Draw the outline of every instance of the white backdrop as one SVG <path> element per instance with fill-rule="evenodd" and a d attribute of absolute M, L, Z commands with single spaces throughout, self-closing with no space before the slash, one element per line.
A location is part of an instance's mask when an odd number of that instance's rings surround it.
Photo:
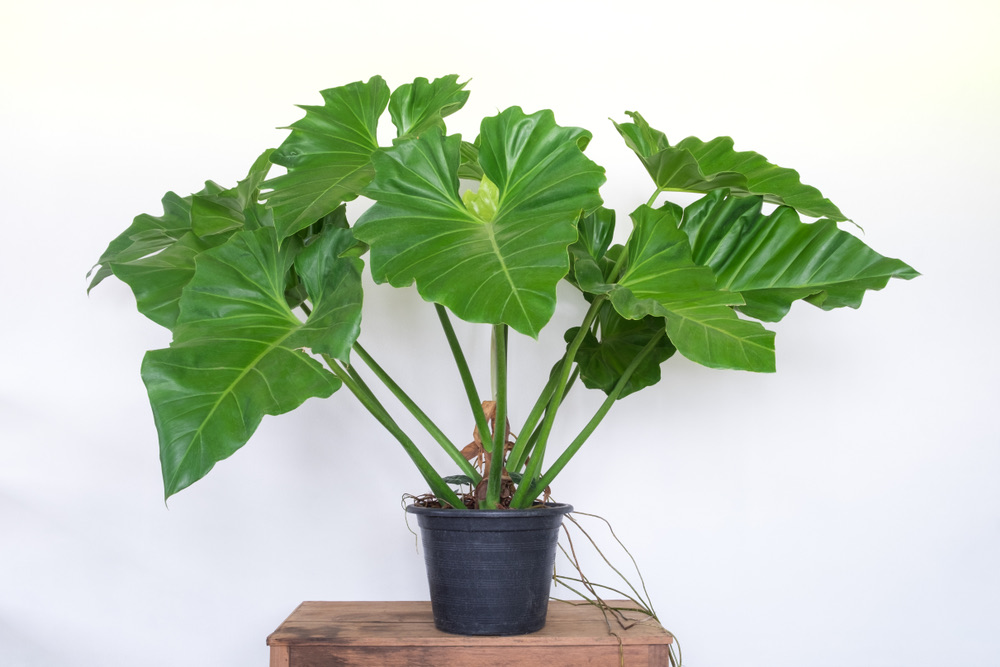
<path fill-rule="evenodd" d="M 556 497 L 609 518 L 639 561 L 662 622 L 679 636 L 689 667 L 1000 665 L 1000 432 L 994 412 L 998 396 L 997 311 L 990 295 L 997 281 L 1000 84 L 1000 10 L 995 2 L 781 1 L 695 3 L 581 2 L 164 2 L 39 0 L 0 8 L 0 136 L 2 140 L 2 323 L 0 327 L 0 666 L 267 665 L 265 637 L 303 599 L 426 599 L 423 565 L 399 508 L 400 494 L 424 490 L 409 461 L 345 392 L 264 423 L 250 445 L 163 506 L 153 423 L 137 369 L 144 350 L 168 344 L 165 332 L 136 314 L 129 290 L 111 280 L 87 298 L 84 275 L 108 242 L 140 212 L 158 213 L 163 191 L 192 192 L 210 178 L 229 185 L 302 114 L 292 105 L 319 103 L 318 90 L 381 74 L 393 85 L 454 72 L 472 78 L 470 102 L 449 127 L 471 136 L 480 117 L 510 105 L 554 109 L 560 124 L 585 126 L 596 134 L 587 154 L 609 170 L 605 198 L 624 217 L 652 188 L 608 120 L 635 108 L 671 138 L 727 134 L 819 187 L 866 230 L 865 241 L 884 254 L 903 258 L 925 275 L 868 296 L 862 310 L 827 313 L 799 304 L 778 328 L 778 374 L 716 372 L 673 358 L 659 387 L 623 401 L 556 484 Z M 451 364 L 428 363 L 445 350 L 430 309 L 409 292 L 380 292 L 365 306 L 364 341 L 460 440 L 470 430 Z M 544 366 L 576 311 L 556 317 L 539 350 L 515 339 L 515 381 Z M 569 435 L 598 397 L 575 391 L 561 436 Z M 485 331 L 461 329 L 471 354 L 485 355 Z M 413 336 L 410 350 L 388 347 L 395 334 Z"/>

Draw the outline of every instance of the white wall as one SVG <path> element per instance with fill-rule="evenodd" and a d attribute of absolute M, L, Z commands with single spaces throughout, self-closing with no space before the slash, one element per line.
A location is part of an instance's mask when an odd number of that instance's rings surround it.
<path fill-rule="evenodd" d="M 292 104 L 318 102 L 318 90 L 381 73 L 393 84 L 454 72 L 471 78 L 472 100 L 450 128 L 470 134 L 479 117 L 510 105 L 555 109 L 560 123 L 582 125 L 596 133 L 589 154 L 609 170 L 605 198 L 623 216 L 649 195 L 647 178 L 606 119 L 636 108 L 671 137 L 733 135 L 741 147 L 797 169 L 866 229 L 866 241 L 885 254 L 905 258 L 925 275 L 868 297 L 861 311 L 825 313 L 800 304 L 778 328 L 778 374 L 768 376 L 710 371 L 678 359 L 668 361 L 661 386 L 623 402 L 557 483 L 557 497 L 608 517 L 639 560 L 663 623 L 678 635 L 690 667 L 1000 665 L 1000 442 L 995 304 L 1000 93 L 1000 10 L 994 2 L 782 1 L 695 3 L 503 2 L 169 2 L 38 0 L 0 9 L 0 127 L 3 183 L 0 342 L 0 666 L 266 665 L 265 636 L 303 599 L 420 599 L 426 596 L 421 562 L 399 510 L 399 495 L 423 490 L 408 461 L 345 393 L 266 422 L 248 446 L 163 507 L 154 430 L 137 368 L 145 349 L 167 345 L 165 333 L 136 314 L 127 288 L 111 281 L 87 298 L 83 274 L 137 212 L 157 212 L 163 191 L 192 192 L 208 177 L 229 184 L 301 114 Z M 456 389 L 440 386 L 452 373 L 422 363 L 443 348 L 430 311 L 405 293 L 382 294 L 366 310 L 365 334 L 371 347 L 460 439 L 470 430 Z M 416 321 L 429 326 L 415 338 L 416 360 L 385 343 Z M 539 353 L 516 340 L 516 378 L 535 370 Z M 567 419 L 580 418 L 596 398 L 576 392 Z M 486 340 L 463 328 L 471 349 L 484 354 Z M 544 336 L 550 353 L 559 331 Z"/>

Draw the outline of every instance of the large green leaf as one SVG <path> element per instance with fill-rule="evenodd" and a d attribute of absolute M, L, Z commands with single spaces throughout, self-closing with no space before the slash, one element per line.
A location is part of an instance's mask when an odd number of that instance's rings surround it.
<path fill-rule="evenodd" d="M 177 241 L 155 254 L 132 261 L 111 264 L 115 275 L 133 290 L 138 311 L 158 324 L 167 328 L 173 328 L 179 314 L 179 303 L 183 288 L 189 283 L 194 274 L 196 258 L 203 252 L 225 241 L 225 236 L 213 236 L 203 240 L 191 232 L 186 232 Z"/>
<path fill-rule="evenodd" d="M 302 349 L 307 348 L 346 360 L 359 330 L 361 302 L 360 260 L 338 257 L 353 241 L 348 230 L 332 229 L 302 251 L 295 242 L 280 245 L 272 227 L 237 233 L 225 244 L 199 255 L 194 276 L 181 297 L 181 310 L 172 347 L 148 352 L 141 368 L 159 435 L 165 495 L 170 496 L 206 475 L 217 462 L 230 456 L 247 442 L 265 414 L 275 415 L 290 411 L 310 397 L 328 397 L 341 383 Z M 293 263 L 312 301 L 313 312 L 304 323 L 287 306 L 284 294 L 286 276 Z"/>
<path fill-rule="evenodd" d="M 919 274 L 900 260 L 883 257 L 850 233 L 839 229 L 832 220 L 822 220 L 810 224 L 802 223 L 793 209 L 781 206 L 769 215 L 762 214 L 762 200 L 758 197 L 732 198 L 724 190 L 713 192 L 685 209 L 681 228 L 690 239 L 694 260 L 699 264 L 711 267 L 716 276 L 720 289 L 739 291 L 747 303 L 739 309 L 755 318 L 767 321 L 778 321 L 786 314 L 795 299 L 804 299 L 824 309 L 846 306 L 859 307 L 866 290 L 882 289 L 891 277 L 910 279 Z"/>
<path fill-rule="evenodd" d="M 658 188 L 665 191 L 674 190 L 705 193 L 718 188 L 728 188 L 735 194 L 750 194 L 763 196 L 766 201 L 790 206 L 804 214 L 815 217 L 825 217 L 838 221 L 847 220 L 846 216 L 814 187 L 802 184 L 796 171 L 771 164 L 764 156 L 751 151 L 736 152 L 732 138 L 721 137 L 705 142 L 693 137 L 686 138 L 672 147 L 663 133 L 650 127 L 638 112 L 626 112 L 635 122 L 614 124 L 626 142 L 640 158 Z"/>
<path fill-rule="evenodd" d="M 173 192 L 167 192 L 161 200 L 164 212 L 162 216 L 153 216 L 149 214 L 141 214 L 135 217 L 131 225 L 110 243 L 95 265 L 97 270 L 89 286 L 88 291 L 94 288 L 107 277 L 113 274 L 113 264 L 134 261 L 158 252 L 171 245 L 187 233 L 192 230 L 191 216 L 192 196 L 182 197 Z M 218 194 L 224 189 L 212 182 L 207 182 L 205 188 L 199 194 Z"/>
<path fill-rule="evenodd" d="M 115 242 L 125 238 L 129 242 L 102 258 L 115 276 L 130 286 L 135 296 L 138 310 L 158 324 L 171 328 L 178 318 L 181 291 L 194 274 L 196 257 L 201 253 L 224 242 L 237 230 L 245 228 L 252 229 L 269 223 L 269 212 L 256 201 L 259 187 L 270 165 L 268 150 L 256 160 L 249 173 L 236 187 L 226 190 L 209 181 L 201 192 L 182 199 L 169 192 L 164 198 L 165 215 L 161 217 L 138 216 L 130 229 Z"/>
<path fill-rule="evenodd" d="M 398 137 L 416 137 L 431 127 L 436 127 L 445 132 L 444 118 L 458 110 L 464 105 L 470 95 L 464 88 L 467 82 L 458 82 L 458 75 L 451 75 L 436 79 L 432 83 L 425 78 L 417 78 L 413 83 L 401 85 L 392 93 L 389 103 L 390 116 L 397 129 Z"/>
<path fill-rule="evenodd" d="M 687 237 L 679 228 L 680 209 L 672 204 L 656 210 L 644 205 L 632 214 L 635 228 L 627 246 L 628 264 L 621 278 L 607 292 L 614 307 L 625 318 L 636 320 L 651 316 L 665 317 L 667 334 L 673 344 L 685 357 L 706 366 L 768 372 L 774 370 L 774 334 L 755 322 L 740 319 L 731 307 L 743 304 L 741 294 L 718 288 L 711 269 L 694 263 Z"/>
<path fill-rule="evenodd" d="M 485 175 L 477 192 L 459 197 L 458 173 L 462 139 L 456 135 L 445 137 L 435 127 L 415 139 L 400 142 L 375 156 L 376 177 L 364 193 L 376 202 L 355 224 L 355 236 L 371 246 L 371 268 L 374 279 L 400 287 L 415 283 L 423 298 L 447 306 L 459 317 L 471 322 L 506 323 L 519 332 L 535 337 L 554 312 L 556 283 L 569 271 L 567 247 L 577 239 L 576 224 L 582 213 L 600 206 L 599 186 L 604 182 L 603 170 L 584 156 L 580 148 L 590 136 L 583 129 L 558 127 L 550 110 L 527 115 L 516 106 L 481 122 L 479 162 Z"/>
<path fill-rule="evenodd" d="M 378 148 L 376 133 L 379 118 L 388 104 L 390 92 L 382 77 L 374 76 L 367 83 L 358 82 L 320 92 L 324 100 L 324 106 L 302 106 L 307 115 L 290 126 L 291 133 L 271 156 L 273 163 L 286 167 L 287 173 L 264 182 L 262 187 L 271 189 L 263 195 L 274 212 L 274 221 L 280 240 L 293 235 L 336 209 L 341 203 L 355 199 L 363 187 L 369 183 L 373 175 L 372 156 Z"/>
<path fill-rule="evenodd" d="M 588 388 L 596 388 L 610 394 L 622 377 L 626 369 L 651 340 L 664 330 L 665 323 L 662 317 L 651 316 L 637 320 L 626 319 L 620 316 L 611 305 L 606 303 L 598 313 L 598 335 L 588 332 L 576 355 L 582 381 Z M 675 348 L 667 337 L 663 336 L 653 350 L 633 372 L 618 399 L 660 382 L 660 365 L 675 352 Z M 574 328 L 566 331 L 565 338 L 568 343 L 576 336 L 578 329 Z"/>

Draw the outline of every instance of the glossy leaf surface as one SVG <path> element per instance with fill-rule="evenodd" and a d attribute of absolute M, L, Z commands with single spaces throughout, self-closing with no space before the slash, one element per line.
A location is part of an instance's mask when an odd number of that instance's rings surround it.
<path fill-rule="evenodd" d="M 463 200 L 458 191 L 458 171 L 461 158 L 461 138 L 456 135 L 446 137 L 434 128 L 416 139 L 400 142 L 375 156 L 376 177 L 364 193 L 377 202 L 356 222 L 355 235 L 371 247 L 371 270 L 376 280 L 398 286 L 415 283 L 423 298 L 444 305 L 465 321 L 509 325 L 519 332 L 535 337 L 554 312 L 556 283 L 568 272 L 567 247 L 577 239 L 576 223 L 582 213 L 601 205 L 598 189 L 604 180 L 603 170 L 584 156 L 579 146 L 590 136 L 580 129 L 559 127 L 548 110 L 527 116 L 516 106 L 482 122 L 479 161 L 491 192 L 477 192 Z"/>
<path fill-rule="evenodd" d="M 296 244 L 286 243 L 279 248 L 274 229 L 266 228 L 253 232 L 239 232 L 225 244 L 198 256 L 196 273 L 181 298 L 181 310 L 172 347 L 148 352 L 141 368 L 158 429 L 165 492 L 167 497 L 205 476 L 217 462 L 228 457 L 245 444 L 265 414 L 276 415 L 292 410 L 310 397 L 327 397 L 340 386 L 340 381 L 302 350 L 307 347 L 345 360 L 359 330 L 361 300 L 360 261 L 337 258 L 340 251 L 353 243 L 347 230 L 334 230 L 297 254 Z M 304 323 L 287 306 L 284 295 L 286 276 L 293 262 L 313 303 L 313 312 Z"/>
<path fill-rule="evenodd" d="M 377 133 L 378 120 L 388 104 L 390 92 L 382 77 L 374 76 L 367 83 L 359 82 L 323 91 L 324 106 L 303 106 L 306 116 L 290 126 L 291 133 L 271 156 L 273 163 L 286 167 L 287 173 L 264 182 L 263 187 L 271 190 L 262 194 L 274 212 L 274 223 L 280 239 L 289 237 L 335 210 L 342 203 L 354 199 L 373 177 L 372 156 L 378 148 Z"/>
<path fill-rule="evenodd" d="M 239 182 L 235 188 L 218 193 L 195 194 L 192 199 L 191 221 L 192 231 L 200 237 L 206 237 L 243 228 L 252 229 L 258 228 L 263 220 L 270 224 L 270 212 L 257 202 L 260 192 L 260 188 L 271 166 L 270 157 L 274 150 L 268 150 L 259 157 L 252 166 L 246 178 Z"/>
<path fill-rule="evenodd" d="M 705 142 L 693 137 L 686 138 L 672 147 L 663 133 L 650 127 L 638 112 L 627 112 L 634 122 L 615 125 L 627 144 L 640 158 L 658 188 L 665 191 L 674 190 L 705 193 L 718 188 L 728 188 L 735 194 L 750 194 L 763 196 L 766 201 L 792 207 L 804 214 L 815 217 L 826 217 L 836 221 L 848 220 L 837 207 L 814 187 L 802 184 L 798 172 L 773 165 L 763 156 L 752 151 L 736 152 L 732 138 L 721 137 Z"/>
<path fill-rule="evenodd" d="M 686 357 L 705 366 L 767 372 L 774 370 L 774 334 L 756 322 L 740 319 L 731 307 L 744 303 L 741 294 L 718 288 L 711 269 L 694 263 L 687 237 L 678 227 L 680 210 L 673 205 L 657 210 L 642 205 L 632 216 L 635 228 L 627 246 L 628 265 L 622 276 L 607 292 L 615 308 L 624 318 L 637 320 L 652 315 L 665 318 L 667 334 L 675 347 Z"/>
<path fill-rule="evenodd" d="M 413 83 L 401 85 L 392 93 L 389 103 L 389 110 L 392 121 L 396 128 L 398 137 L 416 137 L 432 127 L 445 131 L 444 118 L 458 110 L 464 105 L 470 95 L 464 88 L 467 82 L 458 82 L 458 75 L 450 75 L 430 81 L 425 78 L 417 78 Z"/>
<path fill-rule="evenodd" d="M 576 355 L 576 360 L 580 368 L 580 376 L 586 387 L 600 389 L 609 395 L 622 377 L 627 368 L 653 338 L 666 327 L 663 318 L 652 316 L 637 320 L 631 320 L 621 317 L 609 303 L 598 314 L 598 335 L 588 332 Z M 661 379 L 660 365 L 677 350 L 667 337 L 661 337 L 653 351 L 631 375 L 618 399 L 655 384 Z M 565 337 L 568 343 L 579 331 L 574 328 L 567 331 Z"/>
<path fill-rule="evenodd" d="M 164 213 L 160 216 L 153 216 L 149 214 L 141 214 L 135 217 L 131 225 L 111 242 L 94 267 L 99 267 L 88 289 L 92 289 L 105 278 L 113 274 L 113 264 L 134 261 L 161 251 L 174 243 L 192 229 L 191 212 L 192 196 L 182 197 L 173 192 L 167 192 L 161 200 Z M 199 194 L 217 194 L 223 191 L 221 187 L 208 181 L 205 188 Z"/>
<path fill-rule="evenodd" d="M 160 325 L 171 328 L 178 318 L 180 293 L 194 275 L 195 260 L 199 254 L 226 241 L 233 232 L 245 228 L 251 229 L 270 223 L 269 211 L 256 202 L 260 184 L 270 166 L 268 150 L 256 160 L 247 177 L 228 191 L 209 181 L 201 192 L 182 199 L 169 192 L 164 198 L 165 215 L 161 217 L 138 216 L 127 234 L 131 243 L 104 259 L 113 273 L 130 287 L 134 293 L 139 311 Z"/>
<path fill-rule="evenodd" d="M 739 309 L 753 317 L 767 321 L 779 321 L 788 311 L 793 300 L 804 299 L 824 309 L 846 306 L 858 308 L 866 291 L 882 289 L 892 277 L 910 279 L 919 274 L 900 260 L 883 257 L 853 235 L 840 229 L 830 219 L 804 224 L 792 208 L 780 207 L 769 215 L 762 214 L 762 201 L 759 197 L 729 198 L 724 191 L 716 191 L 686 208 L 681 228 L 689 237 L 696 262 L 711 267 L 721 288 L 740 291 L 747 303 Z"/>

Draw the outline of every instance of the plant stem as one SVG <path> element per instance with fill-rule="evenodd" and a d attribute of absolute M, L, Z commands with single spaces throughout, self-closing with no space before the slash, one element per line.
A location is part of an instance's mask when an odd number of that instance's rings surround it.
<path fill-rule="evenodd" d="M 554 391 L 558 376 L 554 372 L 543 389 L 519 433 L 519 435 L 508 459 L 508 470 L 520 470 L 532 443 L 536 439 L 535 430 L 544 413 L 545 407 L 549 402 Z"/>
<path fill-rule="evenodd" d="M 647 202 L 646 206 L 652 207 L 656 200 L 659 195 L 665 191 L 665 190 L 661 188 L 657 188 L 653 194 Z"/>
<path fill-rule="evenodd" d="M 532 485 L 534 497 L 550 484 L 556 476 L 579 450 L 606 415 L 623 390 L 631 376 L 642 361 L 649 355 L 666 332 L 662 329 L 657 335 L 653 337 L 627 367 L 611 392 L 607 397 L 597 412 L 587 424 L 577 437 L 558 458 L 554 464 Z"/>
<path fill-rule="evenodd" d="M 427 431 L 464 473 L 473 480 L 473 484 L 480 482 L 481 476 L 459 450 L 441 430 L 392 379 L 384 370 L 359 343 L 355 343 L 353 350 L 376 376 Z"/>
<path fill-rule="evenodd" d="M 492 351 L 494 374 L 494 390 L 495 414 L 492 450 L 487 493 L 483 509 L 496 509 L 500 500 L 502 472 L 504 468 L 504 457 L 506 444 L 507 400 L 507 329 L 506 325 L 494 325 L 493 330 L 493 340 Z"/>
<path fill-rule="evenodd" d="M 578 351 L 601 307 L 606 299 L 606 295 L 599 295 L 593 301 L 575 337 L 568 347 L 560 371 L 558 380 L 549 403 L 535 444 L 533 448 L 529 465 L 511 502 L 511 508 L 526 508 L 538 494 L 529 495 L 529 491 L 537 487 L 543 489 L 533 482 L 540 471 L 548 438 L 552 428 L 557 411 L 561 404 L 577 351 Z"/>
<path fill-rule="evenodd" d="M 508 460 L 507 468 L 510 473 L 520 471 L 538 438 L 538 432 L 537 427 L 552 396 L 558 376 L 553 373 L 522 429 Z M 563 394 L 563 402 L 580 374 L 579 366 L 577 365 L 573 370 Z"/>
<path fill-rule="evenodd" d="M 322 355 L 329 367 L 358 399 L 361 403 L 376 419 L 403 447 L 435 495 L 442 503 L 446 503 L 457 509 L 466 509 L 453 490 L 449 487 L 426 459 L 413 442 L 396 423 L 370 390 L 356 374 L 348 371 L 335 359 L 327 355 Z"/>
<path fill-rule="evenodd" d="M 439 304 L 435 304 L 437 312 L 460 374 L 480 437 L 485 448 L 488 443 L 489 426 L 485 416 L 479 396 L 467 362 L 445 308 Z"/>

